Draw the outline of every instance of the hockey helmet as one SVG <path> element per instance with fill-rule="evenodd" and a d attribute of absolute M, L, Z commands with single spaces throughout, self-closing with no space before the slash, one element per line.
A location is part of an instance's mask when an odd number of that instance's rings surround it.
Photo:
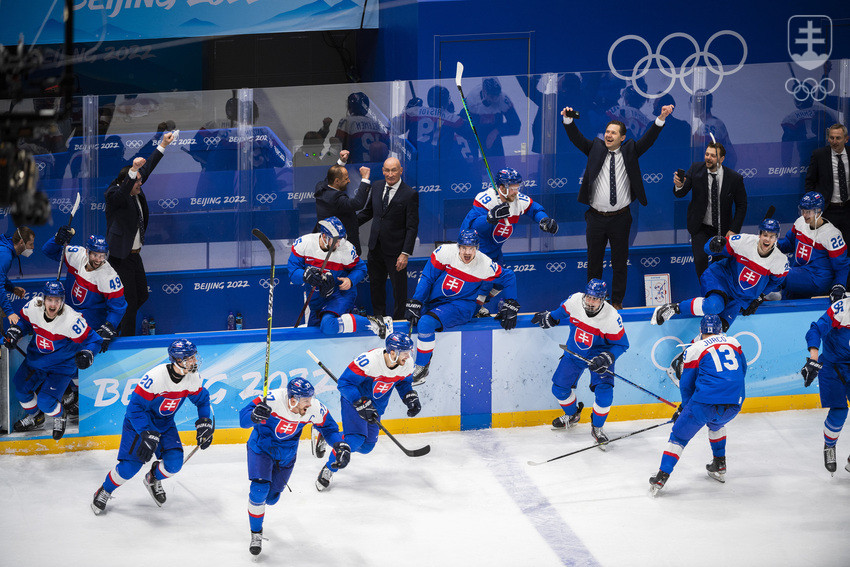
<path fill-rule="evenodd" d="M 307 380 L 303 378 L 294 378 L 287 383 L 287 394 L 289 398 L 294 398 L 298 400 L 302 399 L 311 398 L 315 395 L 315 390 L 312 384 Z"/>
<path fill-rule="evenodd" d="M 86 249 L 90 252 L 94 252 L 99 253 L 108 254 L 108 245 L 105 237 L 98 235 L 91 235 L 88 240 L 86 244 Z"/>
<path fill-rule="evenodd" d="M 176 339 L 168 348 L 168 353 L 170 361 L 180 367 L 191 372 L 197 372 L 199 361 L 197 357 L 197 348 L 194 343 L 187 339 Z M 180 363 L 184 360 L 192 357 L 196 357 L 196 361 L 192 366 L 187 369 Z"/>
<path fill-rule="evenodd" d="M 700 327 L 700 332 L 703 334 L 721 334 L 723 331 L 723 326 L 721 318 L 715 314 L 705 314 L 701 320 Z"/>
<path fill-rule="evenodd" d="M 333 216 L 319 221 L 319 225 L 320 233 L 326 236 L 329 240 L 336 238 L 339 240 L 344 240 L 347 235 L 346 230 L 342 222 L 337 217 Z"/>
<path fill-rule="evenodd" d="M 64 302 L 65 294 L 65 290 L 63 285 L 60 281 L 52 280 L 45 283 L 42 293 L 43 297 L 56 297 L 61 298 Z"/>
<path fill-rule="evenodd" d="M 823 196 L 819 193 L 814 191 L 810 191 L 803 196 L 799 204 L 800 210 L 823 210 L 825 203 Z"/>
<path fill-rule="evenodd" d="M 347 104 L 348 111 L 351 115 L 360 116 L 365 116 L 368 112 L 370 101 L 367 95 L 362 92 L 356 92 L 348 95 Z"/>
<path fill-rule="evenodd" d="M 477 233 L 474 229 L 464 229 L 460 231 L 457 241 L 458 246 L 472 246 L 478 249 L 480 241 L 479 237 Z"/>
<path fill-rule="evenodd" d="M 434 108 L 443 108 L 452 114 L 454 111 L 454 106 L 450 98 L 449 90 L 445 87 L 438 85 L 434 85 L 428 90 L 427 97 L 428 106 Z"/>
<path fill-rule="evenodd" d="M 778 236 L 780 232 L 780 224 L 777 220 L 769 218 L 765 218 L 759 225 L 759 232 L 765 232 L 774 233 Z"/>
<path fill-rule="evenodd" d="M 482 82 L 482 90 L 484 94 L 491 97 L 498 96 L 502 91 L 501 85 L 499 79 L 495 77 L 487 77 Z"/>
<path fill-rule="evenodd" d="M 523 181 L 521 174 L 513 168 L 507 167 L 497 172 L 496 177 L 497 185 L 506 187 L 510 185 L 521 185 Z"/>
<path fill-rule="evenodd" d="M 603 280 L 597 278 L 593 278 L 587 283 L 585 292 L 582 298 L 582 305 L 588 315 L 595 315 L 601 310 L 607 297 L 607 286 Z M 592 297 L 600 300 L 599 305 L 591 308 L 586 300 L 587 297 Z"/>

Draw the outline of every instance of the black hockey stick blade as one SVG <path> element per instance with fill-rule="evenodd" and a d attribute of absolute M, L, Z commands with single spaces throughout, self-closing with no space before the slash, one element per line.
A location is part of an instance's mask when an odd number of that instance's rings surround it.
<path fill-rule="evenodd" d="M 271 258 L 271 263 L 274 264 L 275 250 L 273 245 L 270 240 L 263 232 L 256 228 L 252 229 L 252 234 L 262 242 L 268 250 L 270 254 Z"/>
<path fill-rule="evenodd" d="M 770 205 L 765 214 L 763 218 L 768 219 L 773 218 L 773 216 L 775 212 L 775 207 L 774 205 Z"/>

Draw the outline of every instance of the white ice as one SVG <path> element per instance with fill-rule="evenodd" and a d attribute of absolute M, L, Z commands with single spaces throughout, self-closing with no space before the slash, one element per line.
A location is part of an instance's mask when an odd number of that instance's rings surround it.
<path fill-rule="evenodd" d="M 612 443 L 607 453 L 594 449 L 539 466 L 528 466 L 527 461 L 541 461 L 593 444 L 587 423 L 563 433 L 547 426 L 398 436 L 410 448 L 431 444 L 429 456 L 408 459 L 384 436 L 370 455 L 354 454 L 350 467 L 334 475 L 330 490 L 319 494 L 313 486 L 322 462 L 311 456 L 308 442 L 303 440 L 290 486 L 277 505 L 266 508 L 265 541 L 259 562 L 269 565 L 350 566 L 523 566 L 590 565 L 613 566 L 850 566 L 850 473 L 843 470 L 850 443 L 839 441 L 838 471 L 833 478 L 823 467 L 822 440 L 823 409 L 740 415 L 728 427 L 726 484 L 707 478 L 704 466 L 711 459 L 706 432 L 701 430 L 684 452 L 666 487 L 653 499 L 648 492 L 648 478 L 657 470 L 670 425 Z M 116 491 L 104 515 L 94 516 L 90 508 L 91 496 L 115 463 L 116 450 L 41 456 L 0 456 L 0 565 L 129 566 L 173 565 L 214 567 L 250 564 L 245 446 L 215 445 L 195 456 L 177 476 L 163 482 L 169 500 L 159 509 L 142 485 L 140 473 Z M 612 438 L 661 421 L 607 423 L 606 431 Z"/>

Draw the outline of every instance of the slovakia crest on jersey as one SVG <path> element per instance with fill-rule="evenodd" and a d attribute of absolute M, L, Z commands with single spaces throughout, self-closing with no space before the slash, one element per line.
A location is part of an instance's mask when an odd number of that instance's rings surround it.
<path fill-rule="evenodd" d="M 394 384 L 390 382 L 374 381 L 373 384 L 373 395 L 375 398 L 379 398 L 392 390 Z"/>
<path fill-rule="evenodd" d="M 509 222 L 505 220 L 501 220 L 493 229 L 492 234 L 493 238 L 496 243 L 502 243 L 506 241 L 511 235 L 513 231 L 513 225 Z"/>
<path fill-rule="evenodd" d="M 750 289 L 756 285 L 760 281 L 761 275 L 755 271 L 750 268 L 745 266 L 741 271 L 739 275 L 739 284 L 742 289 L 746 290 Z"/>
<path fill-rule="evenodd" d="M 807 264 L 811 260 L 812 252 L 812 247 L 802 242 L 798 241 L 795 252 L 795 258 L 798 264 Z"/>
<path fill-rule="evenodd" d="M 37 347 L 39 351 L 44 352 L 53 352 L 55 349 L 53 341 L 41 335 L 36 334 L 35 338 L 35 342 Z"/>
<path fill-rule="evenodd" d="M 80 305 L 84 302 L 87 295 L 88 291 L 87 289 L 80 285 L 78 281 L 75 281 L 73 285 L 71 294 L 75 305 Z"/>
<path fill-rule="evenodd" d="M 582 349 L 585 350 L 589 349 L 593 344 L 593 340 L 594 336 L 593 334 L 584 330 L 577 326 L 574 336 L 574 340 L 577 346 Z"/>
<path fill-rule="evenodd" d="M 179 407 L 182 399 L 176 398 L 165 398 L 161 403 L 159 409 L 159 413 L 164 416 L 170 415 L 174 414 Z"/>
<path fill-rule="evenodd" d="M 281 418 L 275 428 L 275 434 L 277 438 L 282 439 L 286 438 L 290 436 L 295 433 L 299 424 L 296 422 L 292 422 Z"/>
<path fill-rule="evenodd" d="M 460 292 L 464 285 L 464 281 L 454 276 L 450 275 L 446 275 L 442 283 L 442 291 L 445 296 L 452 296 L 456 295 Z"/>

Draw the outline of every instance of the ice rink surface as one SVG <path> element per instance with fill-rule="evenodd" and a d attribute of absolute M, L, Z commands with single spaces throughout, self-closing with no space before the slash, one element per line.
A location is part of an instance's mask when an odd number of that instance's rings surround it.
<path fill-rule="evenodd" d="M 266 507 L 264 550 L 257 562 L 268 565 L 341 566 L 529 566 L 588 565 L 613 566 L 850 566 L 850 473 L 844 470 L 850 441 L 838 440 L 838 472 L 832 478 L 822 464 L 824 409 L 739 415 L 728 427 L 726 484 L 707 478 L 704 467 L 711 457 L 705 428 L 691 441 L 663 491 L 652 499 L 647 479 L 656 471 L 670 431 L 669 425 L 612 443 L 607 453 L 594 449 L 537 467 L 526 461 L 541 461 L 593 444 L 587 422 L 565 433 L 546 426 L 398 436 L 408 449 L 430 444 L 433 451 L 423 458 L 408 458 L 384 436 L 370 455 L 354 454 L 350 466 L 334 476 L 330 490 L 318 493 L 313 484 L 322 464 L 310 454 L 309 441 L 302 441 L 290 486 L 277 505 Z M 89 506 L 93 493 L 115 463 L 117 451 L 97 451 L 41 456 L 0 456 L 0 565 L 131 566 L 171 565 L 212 567 L 250 564 L 245 446 L 215 445 L 195 455 L 177 476 L 162 482 L 169 500 L 159 509 L 142 485 L 142 471 L 115 492 L 105 515 L 94 516 Z M 605 429 L 611 438 L 660 422 L 610 422 Z"/>

